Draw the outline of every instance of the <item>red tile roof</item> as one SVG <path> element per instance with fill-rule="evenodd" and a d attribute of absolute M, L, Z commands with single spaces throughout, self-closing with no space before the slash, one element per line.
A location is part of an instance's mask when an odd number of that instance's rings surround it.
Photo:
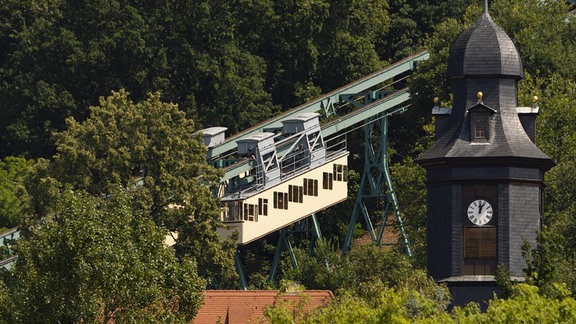
<path fill-rule="evenodd" d="M 221 323 L 225 324 L 248 323 L 256 323 L 263 318 L 265 307 L 268 305 L 278 305 L 282 304 L 292 309 L 296 308 L 300 302 L 304 302 L 304 311 L 308 311 L 327 304 L 333 297 L 332 291 L 326 290 L 308 290 L 298 293 L 286 293 L 282 294 L 277 290 L 208 290 L 204 292 L 204 303 L 201 307 L 194 321 L 195 324 L 204 324 Z"/>

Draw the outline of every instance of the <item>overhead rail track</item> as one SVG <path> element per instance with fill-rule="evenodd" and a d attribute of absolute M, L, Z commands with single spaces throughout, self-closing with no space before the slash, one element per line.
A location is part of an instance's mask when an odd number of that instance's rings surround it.
<path fill-rule="evenodd" d="M 405 88 L 394 92 L 381 99 L 378 100 L 327 123 L 322 126 L 322 134 L 326 139 L 337 134 L 372 117 L 382 113 L 393 113 L 406 108 L 398 106 L 409 101 L 410 96 L 409 89 Z M 251 167 L 247 158 L 225 168 L 225 174 L 221 181 L 228 180 L 240 174 L 248 171 Z"/>
<path fill-rule="evenodd" d="M 277 116 L 243 131 L 231 136 L 221 143 L 208 149 L 207 156 L 207 160 L 214 160 L 232 151 L 236 151 L 236 141 L 249 137 L 257 133 L 267 131 L 271 131 L 282 128 L 282 121 L 292 118 L 303 113 L 312 112 L 324 112 L 327 117 L 335 113 L 334 106 L 345 103 L 351 96 L 360 95 L 368 90 L 414 69 L 417 65 L 419 61 L 428 60 L 429 54 L 426 50 L 388 66 L 365 77 L 342 87 L 302 105 L 296 107 Z"/>

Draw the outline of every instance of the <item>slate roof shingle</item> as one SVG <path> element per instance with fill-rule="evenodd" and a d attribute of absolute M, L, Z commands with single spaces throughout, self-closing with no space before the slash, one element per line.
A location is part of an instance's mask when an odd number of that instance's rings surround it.
<path fill-rule="evenodd" d="M 507 76 L 519 79 L 523 77 L 523 68 L 520 56 L 513 42 L 507 34 L 498 26 L 493 21 L 488 12 L 484 12 L 478 22 L 472 27 L 460 35 L 451 49 L 447 74 L 449 78 L 457 77 L 487 75 Z"/>
<path fill-rule="evenodd" d="M 506 33 L 494 23 L 487 11 L 487 6 L 485 2 L 485 9 L 478 22 L 460 36 L 452 47 L 448 65 L 448 76 L 451 78 L 454 96 L 453 107 L 443 128 L 437 134 L 437 140 L 430 149 L 417 158 L 416 162 L 425 167 L 466 165 L 464 166 L 503 165 L 538 168 L 545 171 L 554 165 L 553 161 L 534 144 L 522 126 L 517 111 L 517 81 L 523 77 L 522 62 L 515 46 Z M 484 143 L 475 143 L 471 138 L 471 124 L 470 109 L 477 105 L 477 92 L 484 92 L 484 102 L 492 111 L 489 123 L 489 139 Z"/>

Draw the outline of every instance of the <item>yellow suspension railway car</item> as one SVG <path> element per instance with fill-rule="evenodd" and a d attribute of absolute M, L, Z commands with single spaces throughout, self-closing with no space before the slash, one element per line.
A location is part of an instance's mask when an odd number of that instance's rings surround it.
<path fill-rule="evenodd" d="M 221 219 L 225 226 L 219 230 L 219 236 L 226 238 L 236 231 L 239 235 L 237 243 L 241 245 L 251 242 L 347 199 L 347 160 L 349 153 L 346 148 L 346 138 L 342 136 L 326 141 L 323 139 L 317 113 L 305 113 L 283 121 L 282 132 L 278 134 L 263 132 L 237 141 L 237 154 L 245 158 L 241 162 L 249 165 L 246 172 L 222 183 L 220 198 L 222 209 Z"/>

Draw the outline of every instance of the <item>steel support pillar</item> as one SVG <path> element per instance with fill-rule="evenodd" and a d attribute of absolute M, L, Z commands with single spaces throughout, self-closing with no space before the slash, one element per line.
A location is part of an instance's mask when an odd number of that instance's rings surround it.
<path fill-rule="evenodd" d="M 297 261 L 293 252 L 292 247 L 288 238 L 288 232 L 286 228 L 282 228 L 279 232 L 279 237 L 276 249 L 274 258 L 270 272 L 269 278 L 269 282 L 273 282 L 277 271 L 277 269 L 280 263 L 282 251 L 286 248 L 290 256 L 293 268 L 297 268 Z"/>
<path fill-rule="evenodd" d="M 276 249 L 274 258 L 270 272 L 269 279 L 269 283 L 274 281 L 278 266 L 279 266 L 282 253 L 285 249 L 289 254 L 293 269 L 298 267 L 297 261 L 290 242 L 288 237 L 290 232 L 285 228 L 280 230 L 280 234 Z M 319 223 L 315 214 L 313 214 L 306 219 L 302 220 L 297 224 L 300 228 L 304 227 L 308 227 L 308 220 L 310 220 L 312 224 L 311 235 L 311 240 L 309 249 L 309 253 L 312 254 L 314 249 L 315 242 L 318 240 L 322 240 L 322 236 L 320 228 Z"/>
<path fill-rule="evenodd" d="M 243 290 L 248 290 L 248 287 L 246 277 L 245 277 L 243 265 L 240 254 L 238 250 L 236 250 L 234 257 L 235 261 L 235 265 L 237 272 L 239 275 L 240 283 L 242 291 Z"/>
<path fill-rule="evenodd" d="M 353 210 L 343 248 L 343 254 L 349 250 L 355 226 L 361 216 L 371 237 L 373 243 L 380 245 L 392 206 L 402 238 L 402 244 L 408 256 L 412 256 L 410 245 L 404 227 L 396 195 L 393 188 L 388 162 L 388 114 L 383 114 L 364 122 L 364 137 L 365 141 L 364 158 L 364 167 L 359 189 Z M 378 234 L 375 233 L 370 214 L 367 202 L 371 200 L 377 200 L 383 198 L 387 199 L 385 205 L 382 209 L 381 222 L 381 227 Z"/>
<path fill-rule="evenodd" d="M 322 240 L 322 236 L 319 223 L 315 214 L 313 214 L 309 217 L 312 223 L 312 235 L 309 248 L 309 254 L 312 255 L 315 247 L 316 241 L 320 240 L 321 241 Z"/>

